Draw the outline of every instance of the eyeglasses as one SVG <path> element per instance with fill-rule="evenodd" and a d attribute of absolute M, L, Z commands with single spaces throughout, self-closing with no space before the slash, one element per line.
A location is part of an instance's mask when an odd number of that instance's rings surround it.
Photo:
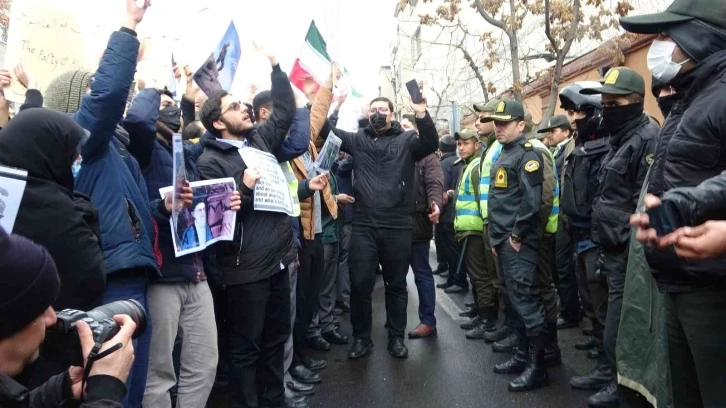
<path fill-rule="evenodd" d="M 372 108 L 369 110 L 369 114 L 374 114 L 378 113 L 386 115 L 389 114 L 389 109 L 384 107 L 383 107 L 376 109 Z"/>
<path fill-rule="evenodd" d="M 239 102 L 232 102 L 225 111 L 222 112 L 220 116 L 221 116 L 230 111 L 241 111 L 243 106 L 244 106 L 245 112 L 247 108 Z"/>

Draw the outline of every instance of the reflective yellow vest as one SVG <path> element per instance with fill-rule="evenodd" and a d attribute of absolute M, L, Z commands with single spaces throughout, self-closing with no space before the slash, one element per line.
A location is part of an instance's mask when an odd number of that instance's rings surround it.
<path fill-rule="evenodd" d="M 294 174 L 293 169 L 289 161 L 281 165 L 281 167 L 285 176 L 292 199 L 293 203 L 294 216 L 299 218 L 301 211 L 300 203 L 298 196 L 298 181 Z"/>
<path fill-rule="evenodd" d="M 556 233 L 558 228 L 559 207 L 560 195 L 559 178 L 557 174 L 557 170 L 555 164 L 554 166 L 555 160 L 553 153 L 539 140 L 534 138 L 529 141 L 535 148 L 548 154 L 552 160 L 555 180 L 555 189 L 552 209 L 545 230 L 545 232 L 552 234 Z"/>
<path fill-rule="evenodd" d="M 491 168 L 493 164 L 498 158 L 502 149 L 502 145 L 495 139 L 486 152 L 484 159 L 481 160 L 480 181 L 479 193 L 480 195 L 480 214 L 482 219 L 488 219 L 488 196 L 490 181 Z"/>
<path fill-rule="evenodd" d="M 454 224 L 456 232 L 465 231 L 483 231 L 483 222 L 480 214 L 479 201 L 475 195 L 475 190 L 471 180 L 471 173 L 480 163 L 480 156 L 470 162 L 464 171 L 458 187 L 458 193 L 455 206 L 456 214 Z"/>

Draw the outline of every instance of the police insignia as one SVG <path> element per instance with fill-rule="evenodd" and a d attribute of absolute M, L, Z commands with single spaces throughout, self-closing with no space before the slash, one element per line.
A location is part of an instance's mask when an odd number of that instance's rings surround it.
<path fill-rule="evenodd" d="M 500 101 L 498 105 L 497 106 L 495 114 L 496 113 L 503 113 L 505 110 L 506 104 L 503 100 L 501 103 Z"/>
<path fill-rule="evenodd" d="M 646 163 L 650 166 L 651 166 L 654 160 L 654 153 L 651 153 L 647 155 L 646 154 L 645 159 Z"/>
<path fill-rule="evenodd" d="M 507 188 L 507 174 L 505 169 L 503 168 L 499 168 L 496 173 L 495 186 L 497 188 Z"/>
<path fill-rule="evenodd" d="M 531 172 L 529 173 L 536 171 L 540 168 L 540 163 L 536 160 L 530 160 L 525 164 L 524 169 L 527 172 Z"/>
<path fill-rule="evenodd" d="M 608 85 L 612 85 L 616 83 L 619 76 L 619 71 L 616 69 L 611 69 L 607 74 L 604 84 Z"/>

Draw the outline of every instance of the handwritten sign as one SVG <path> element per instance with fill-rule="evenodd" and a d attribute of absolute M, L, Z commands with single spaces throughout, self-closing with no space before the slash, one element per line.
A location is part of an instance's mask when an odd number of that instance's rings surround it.
<path fill-rule="evenodd" d="M 27 175 L 27 171 L 3 166 L 0 166 L 0 226 L 8 233 L 12 233 L 14 225 L 22 199 L 26 184 Z"/>
<path fill-rule="evenodd" d="M 92 1 L 84 0 L 69 2 L 62 0 L 25 0 L 12 2 L 10 18 L 11 23 L 8 34 L 8 46 L 5 60 L 13 75 L 12 67 L 21 62 L 34 77 L 43 93 L 54 78 L 65 72 L 80 69 L 93 71 L 98 63 L 98 59 L 112 31 L 118 29 L 118 13 L 113 14 L 118 9 L 107 1 Z M 13 85 L 6 92 L 6 96 L 10 101 L 23 102 L 25 91 L 15 79 Z M 103 6 L 112 9 L 101 13 L 98 6 Z M 99 10 L 98 14 L 93 15 L 95 10 Z M 109 15 L 116 17 L 109 20 Z"/>
<path fill-rule="evenodd" d="M 254 210 L 261 211 L 279 212 L 294 216 L 293 200 L 288 187 L 286 177 L 276 159 L 273 155 L 253 148 L 243 148 L 238 151 L 248 167 L 256 167 L 260 175 L 260 179 L 255 186 L 254 193 Z"/>

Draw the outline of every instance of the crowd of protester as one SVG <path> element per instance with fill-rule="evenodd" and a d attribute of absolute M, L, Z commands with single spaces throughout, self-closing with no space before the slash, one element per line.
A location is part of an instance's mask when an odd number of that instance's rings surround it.
<path fill-rule="evenodd" d="M 576 82 L 560 89 L 559 102 L 566 114 L 554 116 L 533 129 L 522 102 L 501 98 L 474 105 L 476 127 L 440 137 L 424 100 L 410 105 L 410 113 L 397 118 L 393 102 L 381 96 L 366 104 L 354 132 L 336 127 L 345 96 L 334 98 L 334 85 L 341 75 L 334 63 L 326 81 L 296 92 L 271 51 L 257 47 L 271 64 L 271 89 L 258 92 L 254 86 L 245 102 L 224 91 L 207 96 L 196 87 L 189 67 L 174 67 L 178 79 L 188 84 L 180 100 L 151 78 L 136 78 L 139 44 L 135 31 L 150 4 L 128 0 L 124 26 L 112 34 L 96 72 L 74 71 L 58 75 L 41 95 L 31 74 L 16 66 L 15 79 L 27 89 L 25 102 L 11 120 L 4 97 L 0 109 L 0 165 L 28 170 L 27 183 L 11 235 L 0 229 L 0 407 L 51 407 L 76 399 L 85 407 L 205 407 L 213 389 L 229 390 L 235 407 L 306 407 L 328 363 L 310 353 L 350 343 L 349 360 L 361 359 L 374 350 L 372 292 L 379 273 L 385 283 L 387 350 L 393 358 L 406 359 L 407 275 L 411 268 L 418 293 L 418 322 L 407 338 L 418 339 L 437 335 L 436 292 L 473 294 L 461 325 L 467 339 L 482 341 L 512 358 L 491 368 L 497 374 L 512 376 L 509 392 L 531 391 L 549 385 L 548 369 L 563 364 L 557 331 L 592 323 L 575 346 L 595 362 L 590 373 L 570 378 L 572 388 L 593 391 L 587 401 L 590 407 L 726 407 L 726 375 L 719 362 L 726 357 L 725 327 L 720 313 L 726 309 L 726 223 L 721 222 L 726 188 L 725 102 L 726 18 L 713 0 L 675 0 L 665 12 L 620 19 L 627 32 L 656 34 L 646 61 L 653 77 L 650 91 L 643 76 L 626 67 L 611 67 L 601 80 Z M 170 224 L 175 202 L 190 207 L 195 201 L 189 182 L 233 178 L 237 187 L 227 204 L 237 214 L 232 240 L 216 242 L 205 250 L 177 257 Z M 107 343 L 98 342 L 98 326 L 87 318 L 76 323 L 84 367 L 68 366 L 39 353 L 47 329 L 56 327 L 56 310 L 87 310 L 119 300 L 134 300 L 147 314 L 142 323 L 122 314 L 112 317 L 120 329 Z M 286 175 L 295 215 L 255 209 L 254 194 L 262 173 L 239 153 L 246 147 L 273 155 Z M 184 185 L 162 199 L 156 192 L 174 183 L 173 135 L 183 134 Z M 340 152 L 331 170 L 320 173 L 315 161 L 331 135 L 340 140 Z M 643 107 L 648 90 L 657 98 L 665 123 L 658 123 Z M 432 271 L 428 257 L 433 239 L 439 266 Z M 0 87 L 10 86 L 10 72 L 1 70 Z M 340 321 L 349 314 L 352 332 L 345 334 Z M 435 286 L 435 274 L 446 280 Z"/>

